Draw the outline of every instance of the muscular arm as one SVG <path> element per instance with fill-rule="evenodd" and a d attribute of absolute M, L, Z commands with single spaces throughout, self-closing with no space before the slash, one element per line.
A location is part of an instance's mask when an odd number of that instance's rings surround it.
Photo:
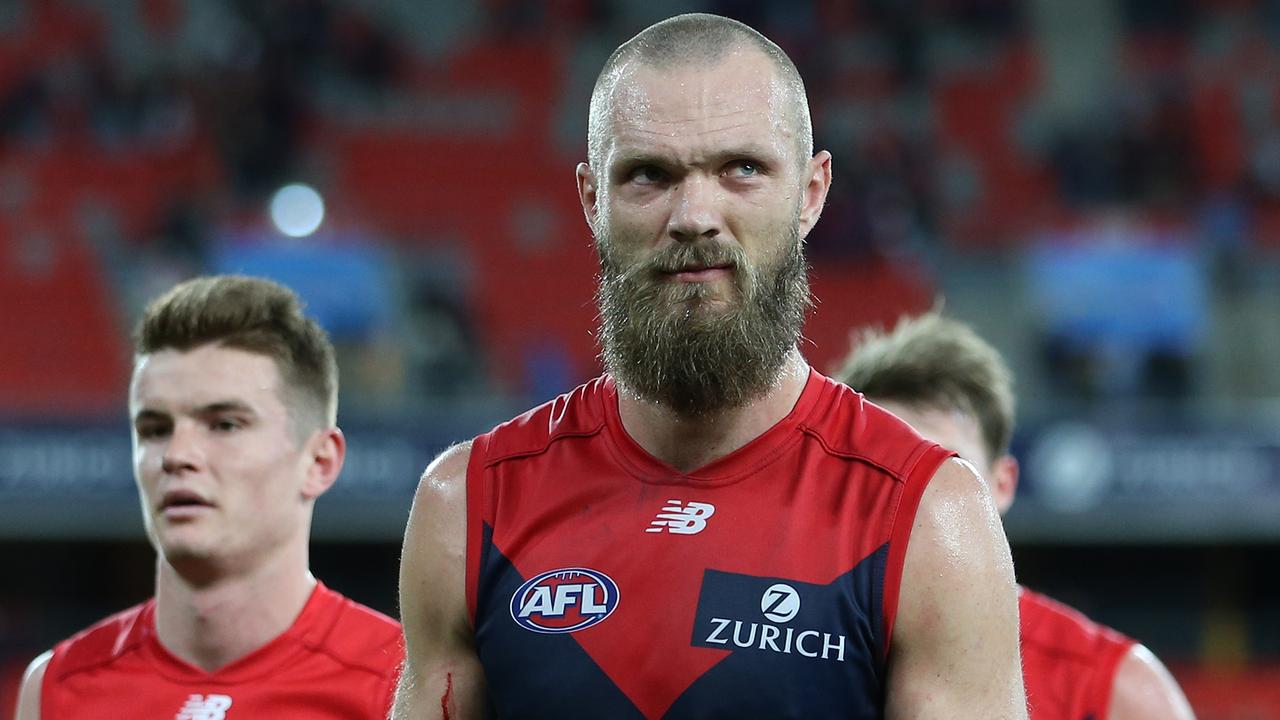
<path fill-rule="evenodd" d="M 466 470 L 470 452 L 469 442 L 446 450 L 426 470 L 420 482 L 407 525 L 400 569 L 400 604 L 406 644 L 406 657 L 391 716 L 395 720 L 466 720 L 485 716 L 484 676 L 474 646 L 465 597 L 466 498 Z"/>
<path fill-rule="evenodd" d="M 1135 645 L 1126 655 L 1120 664 L 1115 678 L 1107 717 L 1111 720 L 1194 720 L 1194 713 L 1178 685 L 1165 667 L 1148 649 L 1141 645 Z"/>
<path fill-rule="evenodd" d="M 918 720 L 1023 720 L 1027 717 L 1018 644 L 1017 595 L 1010 552 L 990 493 L 972 468 L 961 461 L 949 460 L 938 470 L 921 499 L 907 549 L 889 661 L 887 716 L 890 720 Z"/>
<path fill-rule="evenodd" d="M 52 652 L 50 651 L 42 654 L 32 661 L 25 672 L 19 692 L 15 720 L 40 720 L 41 714 L 41 693 L 43 680 Z"/>

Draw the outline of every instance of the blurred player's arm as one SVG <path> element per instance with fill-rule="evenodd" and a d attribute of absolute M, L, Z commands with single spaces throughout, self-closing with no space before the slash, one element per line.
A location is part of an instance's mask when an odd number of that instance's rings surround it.
<path fill-rule="evenodd" d="M 52 655 L 52 651 L 47 651 L 33 660 L 26 670 L 19 691 L 17 709 L 13 720 L 40 720 L 41 714 L 40 705 L 43 680 L 48 664 Z"/>
<path fill-rule="evenodd" d="M 1119 665 L 1115 678 L 1107 717 L 1111 720 L 1194 720 L 1194 713 L 1176 681 L 1155 655 L 1139 643 L 1131 648 Z"/>
<path fill-rule="evenodd" d="M 465 598 L 466 473 L 470 450 L 470 442 L 446 450 L 423 472 L 407 524 L 400 569 L 400 605 L 406 644 L 406 656 L 391 716 L 395 720 L 467 720 L 486 716 L 486 707 L 483 672 L 474 645 Z"/>
<path fill-rule="evenodd" d="M 952 458 L 941 466 L 922 495 L 906 553 L 889 661 L 887 718 L 921 720 L 1025 720 L 1027 715 L 1018 642 L 1018 606 L 1011 554 L 990 492 L 970 465 Z"/>

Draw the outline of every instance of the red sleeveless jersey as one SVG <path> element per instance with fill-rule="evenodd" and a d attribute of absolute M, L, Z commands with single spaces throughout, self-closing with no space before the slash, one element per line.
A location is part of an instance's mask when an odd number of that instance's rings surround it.
<path fill-rule="evenodd" d="M 1106 720 L 1115 676 L 1120 663 L 1136 641 L 1092 621 L 1076 610 L 1044 596 L 1019 587 L 1019 602 L 1023 669 L 1031 720 Z"/>
<path fill-rule="evenodd" d="M 917 435 L 908 426 L 850 389 L 813 371 L 791 414 L 743 448 L 694 472 L 682 473 L 648 454 L 625 432 L 619 418 L 615 385 L 601 377 L 474 439 L 468 470 L 467 600 L 491 701 L 498 717 L 719 718 L 882 718 L 885 670 L 906 546 L 920 497 L 937 468 L 951 453 Z"/>
<path fill-rule="evenodd" d="M 298 618 L 286 632 L 258 650 L 211 674 L 171 655 L 155 636 L 154 599 L 108 618 L 56 646 L 45 673 L 41 695 L 42 720 L 89 720 L 124 718 L 155 720 L 250 720 L 264 718 L 287 718 L 291 720 L 384 720 L 388 714 L 403 653 L 400 628 L 397 622 L 318 584 Z"/>

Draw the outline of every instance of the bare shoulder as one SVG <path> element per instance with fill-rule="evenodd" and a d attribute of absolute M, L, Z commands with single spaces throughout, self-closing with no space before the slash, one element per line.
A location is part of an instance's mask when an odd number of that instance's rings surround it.
<path fill-rule="evenodd" d="M 976 469 L 971 463 L 958 457 L 953 457 L 940 464 L 925 492 L 924 499 L 932 498 L 939 499 L 962 499 L 990 500 L 989 490 Z"/>
<path fill-rule="evenodd" d="M 52 655 L 52 650 L 43 653 L 32 661 L 25 671 L 20 688 L 15 720 L 40 720 L 41 714 L 40 702 L 44 676 Z"/>
<path fill-rule="evenodd" d="M 1114 682 L 1108 716 L 1112 720 L 1194 720 L 1194 713 L 1180 688 L 1170 673 L 1155 655 L 1143 645 L 1137 644 L 1132 647 L 1122 660 L 1118 668 Z"/>
<path fill-rule="evenodd" d="M 903 612 L 904 630 L 910 632 L 913 608 L 934 609 L 934 605 L 956 587 L 969 588 L 981 596 L 1009 591 L 1016 596 L 1011 559 L 1000 520 L 989 490 L 975 469 L 966 461 L 953 457 L 941 465 L 924 492 L 917 511 L 907 549 L 900 606 Z"/>
<path fill-rule="evenodd" d="M 887 718 L 1009 719 L 1026 717 L 1018 645 L 1017 596 L 1010 553 L 990 491 L 969 463 L 952 458 L 940 466 L 922 496 L 905 554 L 897 615 L 890 646 Z"/>
<path fill-rule="evenodd" d="M 943 544 L 939 549 L 947 549 L 958 544 L 967 545 L 975 539 L 987 539 L 1004 544 L 1003 527 L 989 490 L 975 468 L 967 461 L 957 458 L 951 458 L 940 466 L 922 496 L 913 529 L 909 550 L 927 550 L 917 540 L 930 540 Z"/>
<path fill-rule="evenodd" d="M 449 447 L 440 453 L 425 469 L 419 481 L 418 496 L 426 495 L 437 498 L 452 497 L 458 494 L 465 494 L 466 474 L 471 452 L 472 441 L 466 441 Z"/>
<path fill-rule="evenodd" d="M 452 603 L 440 603 L 441 599 L 460 597 L 462 592 L 466 538 L 466 478 L 471 442 L 451 446 L 434 459 L 420 477 L 405 534 L 401 568 L 402 602 L 417 599 L 412 591 L 426 584 L 444 582 L 443 591 L 425 593 L 432 600 L 432 607 L 456 610 Z"/>
<path fill-rule="evenodd" d="M 392 716 L 396 718 L 477 718 L 485 716 L 484 677 L 475 649 L 466 599 L 467 473 L 472 443 L 467 442 L 447 448 L 426 468 L 420 480 L 406 529 L 400 569 L 400 600 L 406 655 L 396 694 Z"/>

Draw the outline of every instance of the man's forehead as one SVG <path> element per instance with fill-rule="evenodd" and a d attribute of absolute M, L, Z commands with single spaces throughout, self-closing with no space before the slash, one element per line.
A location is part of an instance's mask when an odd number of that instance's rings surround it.
<path fill-rule="evenodd" d="M 708 150 L 737 149 L 786 155 L 797 133 L 794 113 L 786 112 L 786 89 L 774 72 L 752 72 L 749 67 L 735 67 L 730 59 L 711 69 L 699 66 L 670 68 L 656 68 L 634 63 L 625 68 L 611 95 L 607 118 L 610 127 L 604 137 L 606 154 L 616 158 L 651 154 L 678 154 L 698 146 Z"/>
<path fill-rule="evenodd" d="M 270 403 L 280 385 L 280 377 L 274 361 L 267 356 L 234 349 L 206 346 L 186 351 L 167 349 L 136 358 L 130 390 L 130 411 L 137 412 L 141 405 L 167 405 L 189 409 L 234 400 L 254 406 Z"/>
<path fill-rule="evenodd" d="M 656 115 L 678 118 L 682 115 L 746 112 L 776 112 L 784 106 L 785 87 L 772 64 L 762 53 L 740 49 L 715 60 L 681 63 L 668 66 L 657 66 L 640 61 L 631 61 L 618 68 L 611 94 L 610 113 L 615 119 L 630 119 Z"/>

